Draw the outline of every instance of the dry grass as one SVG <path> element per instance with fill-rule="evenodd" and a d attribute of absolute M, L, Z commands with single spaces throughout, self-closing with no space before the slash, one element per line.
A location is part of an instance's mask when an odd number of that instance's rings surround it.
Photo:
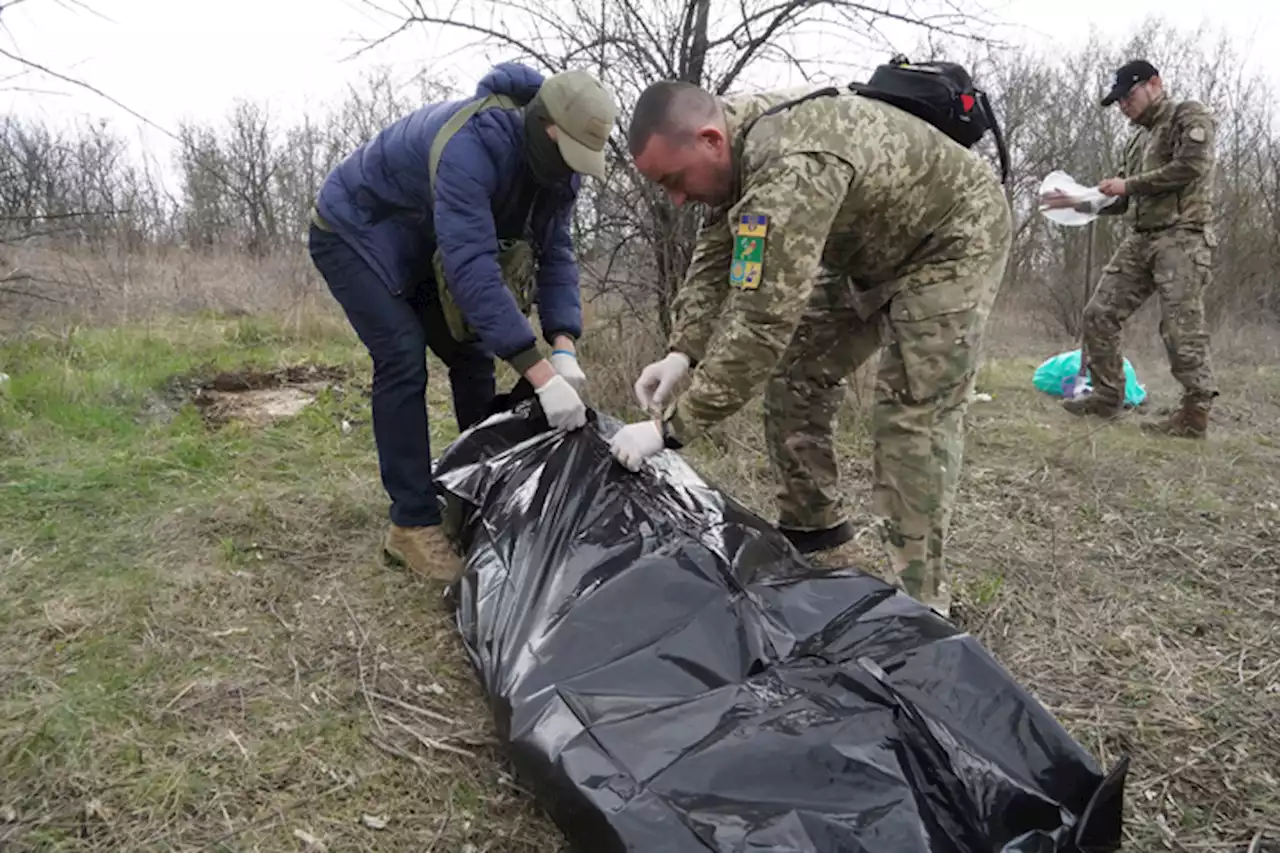
<path fill-rule="evenodd" d="M 471 672 L 429 589 L 377 559 L 384 509 L 368 421 L 367 358 L 338 315 L 298 310 L 281 319 L 213 316 L 26 336 L 0 348 L 0 487 L 0 850 L 204 850 L 555 851 L 560 837 L 508 777 Z M 1219 335 L 1224 394 L 1209 443 L 1146 438 L 1131 420 L 1102 429 L 1070 420 L 1029 384 L 1035 365 L 1071 342 L 1045 340 L 1024 318 L 1000 316 L 980 389 L 994 398 L 973 406 L 969 450 L 950 545 L 962 620 L 1105 763 L 1132 753 L 1128 831 L 1134 850 L 1280 850 L 1280 737 L 1280 602 L 1280 352 L 1270 336 Z M 306 363 L 330 366 L 327 384 L 297 416 L 256 428 L 205 417 L 190 400 L 196 377 Z M 769 518 L 773 510 L 757 402 L 689 452 L 700 469 Z M 601 322 L 582 345 L 597 404 L 626 415 L 632 378 L 658 346 L 628 327 Z M 868 368 L 852 387 L 840 434 L 844 483 L 856 515 L 865 516 L 870 464 Z M 1128 353 L 1159 406 L 1176 398 L 1146 314 Z M 436 372 L 430 392 L 437 448 L 451 437 L 448 395 Z M 865 565 L 877 570 L 880 557 L 867 541 Z"/>
<path fill-rule="evenodd" d="M 280 250 L 256 260 L 228 247 L 199 252 L 177 247 L 154 247 L 136 252 L 64 250 L 31 245 L 5 247 L 0 254 L 0 276 L 13 281 L 0 287 L 0 333 L 40 328 L 56 317 L 60 322 L 117 323 L 142 323 L 158 317 L 208 312 L 226 316 L 245 316 L 269 312 L 295 323 L 317 312 L 328 312 L 330 298 L 324 284 L 314 270 L 303 243 L 292 250 Z"/>
<path fill-rule="evenodd" d="M 987 372 L 985 389 L 996 399 L 974 411 L 970 456 L 952 541 L 955 569 L 964 584 L 965 624 L 1107 765 L 1124 751 L 1134 755 L 1128 835 L 1135 849 L 1244 849 L 1259 832 L 1280 845 L 1280 799 L 1277 795 L 1280 743 L 1270 726 L 1280 724 L 1280 614 L 1276 582 L 1280 580 L 1279 375 L 1263 380 L 1235 373 L 1224 376 L 1224 401 L 1211 443 L 1147 438 L 1131 421 L 1106 428 L 1070 422 L 1026 385 L 1035 361 L 1002 362 Z M 1169 384 L 1156 375 L 1149 382 L 1168 395 Z"/>

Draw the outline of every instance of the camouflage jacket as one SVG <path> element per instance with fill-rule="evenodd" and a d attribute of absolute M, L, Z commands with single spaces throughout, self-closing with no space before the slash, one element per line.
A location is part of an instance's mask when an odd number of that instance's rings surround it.
<path fill-rule="evenodd" d="M 674 303 L 670 349 L 688 354 L 695 366 L 690 387 L 667 411 L 668 430 L 684 443 L 742 407 L 765 382 L 790 341 L 811 294 L 819 268 L 847 277 L 864 319 L 890 301 L 903 275 L 928 276 L 928 271 L 976 253 L 995 252 L 1007 233 L 991 223 L 1008 221 L 1008 205 L 998 180 L 987 162 L 920 119 L 887 104 L 851 94 L 815 98 L 757 121 L 739 147 L 734 194 L 725 205 L 709 211 L 702 223 L 689 269 Z M 777 103 L 795 98 L 794 91 L 750 96 L 723 104 L 730 138 L 736 140 L 744 124 Z"/>
<path fill-rule="evenodd" d="M 1139 126 L 1127 144 L 1123 166 L 1118 176 L 1126 179 L 1127 194 L 1101 212 L 1111 215 L 1130 213 L 1133 227 L 1138 231 L 1151 231 L 1177 226 L 1202 229 L 1210 225 L 1212 218 L 1212 188 L 1214 165 L 1215 120 L 1209 108 L 1195 99 L 1177 103 L 1166 97 L 1150 107 L 1138 120 Z"/>

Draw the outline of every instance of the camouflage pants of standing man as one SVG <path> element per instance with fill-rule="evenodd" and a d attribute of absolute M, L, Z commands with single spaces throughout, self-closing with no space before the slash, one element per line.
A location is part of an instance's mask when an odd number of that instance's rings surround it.
<path fill-rule="evenodd" d="M 944 544 L 962 462 L 965 415 L 978 368 L 982 337 L 1004 273 L 1009 243 L 998 243 L 994 253 L 922 267 L 902 277 L 902 290 L 887 306 L 865 320 L 858 315 L 849 282 L 827 273 L 821 278 L 803 318 L 765 393 L 765 425 L 770 457 L 778 482 L 779 526 L 800 532 L 829 530 L 846 522 L 833 439 L 836 414 L 842 404 L 848 376 L 882 347 L 874 404 L 874 503 L 893 581 L 909 594 L 947 616 L 950 610 L 950 592 L 944 566 Z"/>
<path fill-rule="evenodd" d="M 1126 237 L 1107 266 L 1096 290 L 1085 309 L 1083 328 L 1083 355 L 1090 371 L 1093 394 L 1066 408 L 1077 413 L 1113 414 L 1123 408 L 1125 381 L 1120 343 L 1122 326 L 1153 294 L 1158 294 L 1161 312 L 1160 330 L 1173 376 L 1184 388 L 1182 417 L 1206 419 L 1212 400 L 1218 393 L 1209 358 L 1209 337 L 1205 328 L 1203 299 L 1212 279 L 1212 248 L 1217 243 L 1210 232 L 1173 228 L 1156 232 L 1132 233 Z"/>

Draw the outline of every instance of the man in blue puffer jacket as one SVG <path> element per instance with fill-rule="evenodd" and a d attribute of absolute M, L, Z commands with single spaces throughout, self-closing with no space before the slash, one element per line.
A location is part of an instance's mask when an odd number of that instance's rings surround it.
<path fill-rule="evenodd" d="M 309 238 L 311 258 L 373 359 L 372 417 L 382 481 L 392 502 L 384 551 L 426 578 L 453 581 L 462 566 L 444 536 L 433 480 L 425 396 L 427 346 L 447 365 L 458 428 L 463 430 L 485 417 L 495 397 L 494 356 L 506 360 L 533 388 L 551 427 L 576 430 L 586 422 L 580 394 L 586 378 L 576 360 L 575 342 L 582 330 L 578 272 L 569 227 L 582 173 L 604 178 L 604 148 L 616 116 L 615 102 L 597 80 L 585 72 L 571 71 L 547 77 L 519 63 L 495 65 L 477 86 L 475 99 L 428 104 L 382 130 L 333 169 L 319 192 Z M 540 326 L 553 351 L 549 360 L 542 357 L 527 312 L 535 292 Z"/>

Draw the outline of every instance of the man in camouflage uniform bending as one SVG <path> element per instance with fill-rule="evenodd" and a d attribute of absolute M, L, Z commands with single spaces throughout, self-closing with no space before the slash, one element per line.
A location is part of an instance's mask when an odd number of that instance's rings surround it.
<path fill-rule="evenodd" d="M 931 125 L 890 105 L 849 93 L 816 96 L 766 115 L 788 98 L 777 92 L 725 102 L 692 85 L 666 81 L 649 87 L 637 102 L 628 143 L 639 172 L 663 187 L 674 203 L 701 202 L 711 206 L 674 308 L 674 328 L 667 357 L 645 368 L 635 387 L 644 408 L 666 407 L 662 417 L 625 426 L 613 439 L 612 453 L 631 470 L 665 447 L 679 448 L 739 409 L 764 386 L 768 450 L 779 484 L 779 525 L 801 552 L 831 551 L 855 535 L 839 496 L 833 430 L 848 376 L 882 346 L 874 411 L 874 503 L 894 579 L 905 591 L 947 616 L 951 605 L 942 552 L 961 463 L 964 415 L 978 365 L 982 336 L 1005 269 L 1011 238 L 1011 214 L 997 180 L 984 162 Z M 672 401 L 671 390 L 692 369 L 690 388 Z M 718 320 L 721 334 L 710 343 Z"/>
<path fill-rule="evenodd" d="M 1146 60 L 1135 60 L 1117 70 L 1112 90 L 1100 101 L 1104 107 L 1116 103 L 1137 129 L 1128 143 L 1119 176 L 1103 180 L 1098 190 L 1118 200 L 1096 212 L 1110 215 L 1132 213 L 1132 227 L 1108 265 L 1084 313 L 1083 354 L 1091 374 L 1092 395 L 1063 402 L 1070 413 L 1114 417 L 1124 409 L 1125 381 L 1119 344 L 1122 325 L 1154 293 L 1158 293 L 1161 311 L 1160 329 L 1173 375 L 1184 388 L 1181 408 L 1167 420 L 1142 427 L 1148 432 L 1199 438 L 1206 434 L 1211 403 L 1218 393 L 1209 360 L 1209 340 L 1204 321 L 1203 296 L 1212 279 L 1212 249 L 1218 244 L 1212 230 L 1211 188 L 1213 175 L 1215 123 L 1210 109 L 1195 99 L 1177 102 L 1166 96 L 1157 70 Z M 1079 205 L 1059 192 L 1045 198 L 1046 206 L 1093 210 L 1087 202 Z"/>

